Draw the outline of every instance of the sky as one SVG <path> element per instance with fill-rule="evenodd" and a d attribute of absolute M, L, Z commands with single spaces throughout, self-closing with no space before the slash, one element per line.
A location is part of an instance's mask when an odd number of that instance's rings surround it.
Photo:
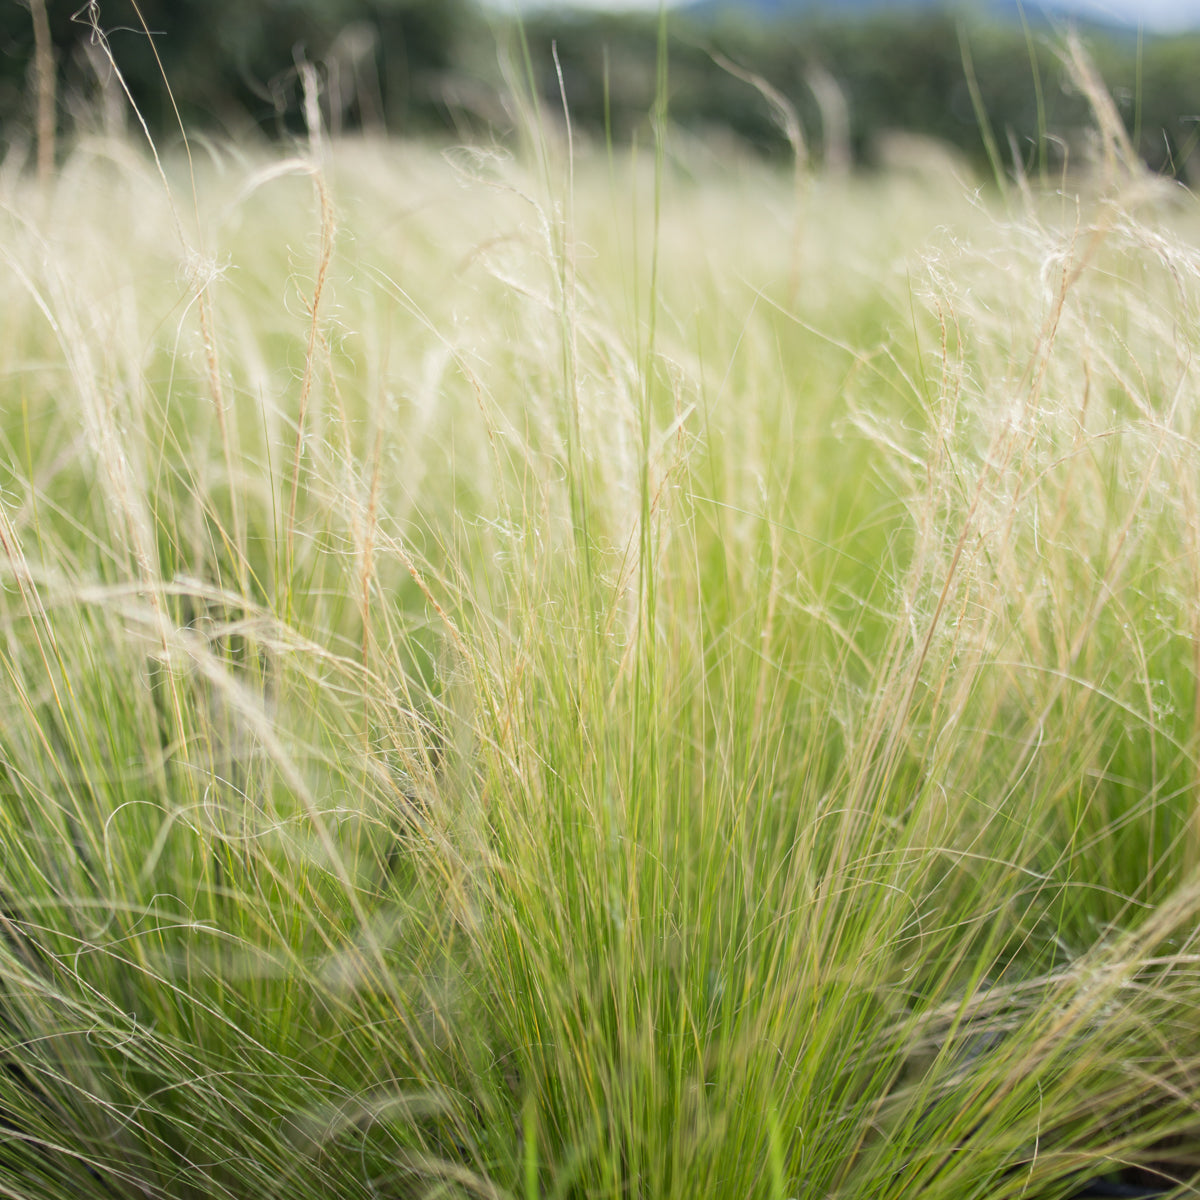
<path fill-rule="evenodd" d="M 1200 0 L 1065 0 L 1061 0 L 1055 7 L 1071 7 L 1083 14 L 1091 14 L 1136 25 L 1140 22 L 1149 30 L 1164 32 L 1200 27 Z M 517 0 L 524 7 L 555 8 L 583 8 L 597 10 L 656 10 L 659 6 L 659 0 Z M 1030 8 L 1036 7 L 1037 0 L 1026 0 Z M 668 0 L 669 7 L 680 0 Z"/>
<path fill-rule="evenodd" d="M 1093 11 L 1105 16 L 1116 16 L 1132 25 L 1142 21 L 1147 27 L 1167 31 L 1200 26 L 1200 0 L 1077 0 L 1075 7 L 1084 12 Z"/>
<path fill-rule="evenodd" d="M 1200 26 L 1200 0 L 1072 0 L 1071 6 L 1082 14 L 1093 13 L 1103 17 L 1115 18 L 1133 25 L 1143 23 L 1146 28 L 1164 32 Z"/>

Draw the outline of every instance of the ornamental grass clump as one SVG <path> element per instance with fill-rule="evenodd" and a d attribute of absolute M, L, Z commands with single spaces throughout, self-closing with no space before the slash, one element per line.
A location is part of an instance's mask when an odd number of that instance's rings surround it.
<path fill-rule="evenodd" d="M 0 1192 L 19 1197 L 794 1197 L 1069 1197 L 1093 1182 L 1168 1188 L 1197 1170 L 1197 698 L 1200 597 L 1197 211 L 1188 193 L 1142 175 L 1099 114 L 1111 151 L 1094 177 L 982 198 L 941 175 L 795 181 L 745 159 L 713 172 L 660 132 L 659 155 L 619 158 L 537 132 L 536 154 L 317 138 L 294 153 L 150 158 L 123 142 L 79 139 L 49 192 L 13 182 L 0 207 L 0 665 Z"/>

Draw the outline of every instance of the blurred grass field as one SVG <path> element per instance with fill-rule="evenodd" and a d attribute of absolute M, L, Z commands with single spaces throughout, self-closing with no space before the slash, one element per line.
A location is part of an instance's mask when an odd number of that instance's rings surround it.
<path fill-rule="evenodd" d="M 1095 169 L 1053 189 L 984 191 L 943 164 L 843 180 L 790 175 L 665 135 L 658 155 L 569 144 L 566 129 L 530 115 L 516 150 L 340 140 L 271 153 L 200 144 L 156 159 L 124 141 L 79 139 L 49 188 L 10 179 L 0 200 L 0 1062 L 0 1194 L 15 1197 L 247 1197 L 876 1198 L 1068 1197 L 1092 1180 L 1166 1188 L 1200 1170 L 1198 704 L 1200 677 L 1200 214 L 1189 192 L 1144 174 L 1101 108 Z"/>

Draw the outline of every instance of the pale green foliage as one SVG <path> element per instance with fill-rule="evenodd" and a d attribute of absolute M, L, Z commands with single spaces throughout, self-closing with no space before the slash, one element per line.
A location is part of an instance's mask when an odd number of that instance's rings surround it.
<path fill-rule="evenodd" d="M 805 185 L 685 146 L 661 166 L 566 154 L 544 134 L 536 170 L 495 152 L 340 143 L 325 161 L 246 162 L 221 153 L 199 164 L 194 212 L 183 172 L 168 185 L 126 146 L 80 146 L 48 199 L 14 186 L 2 210 L 0 609 L 0 1040 L 0 1193 L 24 1196 L 339 1197 L 1053 1197 L 1196 1128 L 1196 699 L 1200 609 L 1197 215 L 1190 199 L 1115 170 L 1076 200 L 1015 194 L 1003 205 L 974 204 L 949 172 Z"/>

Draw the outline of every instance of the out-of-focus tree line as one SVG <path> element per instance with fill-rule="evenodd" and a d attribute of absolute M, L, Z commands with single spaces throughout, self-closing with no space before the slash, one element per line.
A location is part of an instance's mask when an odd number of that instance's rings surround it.
<path fill-rule="evenodd" d="M 452 120 L 444 91 L 460 69 L 464 37 L 487 35 L 470 0 L 135 0 L 45 0 L 57 66 L 60 125 L 93 121 L 127 108 L 112 63 L 154 133 L 178 129 L 173 104 L 190 130 L 220 130 L 237 135 L 257 127 L 269 136 L 303 127 L 302 62 L 316 68 L 326 119 L 345 128 L 438 129 Z M 34 0 L 0 1 L 0 107 L 9 140 L 31 124 L 35 43 Z"/>
<path fill-rule="evenodd" d="M 1007 163 L 1018 157 L 1027 171 L 1057 172 L 1082 150 L 1095 121 L 1089 103 L 1072 83 L 1064 52 L 1067 29 L 959 19 L 945 11 L 906 12 L 847 20 L 811 19 L 803 23 L 762 25 L 726 20 L 718 24 L 673 20 L 670 50 L 670 111 L 673 121 L 691 131 L 735 137 L 768 155 L 792 154 L 779 100 L 797 117 L 803 152 L 811 159 L 875 163 L 899 133 L 926 135 L 956 149 L 980 168 L 988 168 L 980 113 Z M 1200 70 L 1200 35 L 1143 38 L 1109 29 L 1083 28 L 1082 41 L 1143 159 L 1153 168 L 1185 177 L 1189 158 L 1200 170 Z M 646 127 L 655 89 L 655 23 L 600 18 L 570 21 L 541 18 L 525 26 L 542 93 L 554 104 L 559 90 L 550 46 L 556 45 L 573 122 L 578 127 L 611 128 L 620 139 Z"/>
<path fill-rule="evenodd" d="M 108 53 L 154 133 L 171 136 L 175 103 L 188 130 L 283 135 L 304 129 L 303 79 L 317 82 L 324 121 L 334 129 L 443 134 L 450 137 L 506 136 L 513 109 L 504 100 L 513 77 L 536 90 L 549 110 L 562 106 L 552 46 L 556 49 L 574 127 L 599 137 L 646 137 L 656 89 L 657 21 L 653 18 L 529 15 L 522 28 L 465 0 L 142 0 L 44 1 L 55 58 L 57 125 L 65 131 L 127 122 L 129 112 Z M 1058 30 L 1009 24 L 961 23 L 947 14 L 909 14 L 840 21 L 825 19 L 764 26 L 730 17 L 708 22 L 672 14 L 669 61 L 669 114 L 680 129 L 739 142 L 766 155 L 806 154 L 835 165 L 872 162 L 895 130 L 930 135 L 983 164 L 982 110 L 1006 158 L 1018 157 L 1031 169 L 1058 170 L 1090 123 L 1087 102 L 1069 84 Z M 1200 133 L 1200 35 L 1140 39 L 1099 30 L 1086 33 L 1087 46 L 1143 158 L 1155 168 L 1183 175 Z M 11 153 L 31 144 L 36 89 L 34 0 L 0 3 L 0 133 Z"/>

